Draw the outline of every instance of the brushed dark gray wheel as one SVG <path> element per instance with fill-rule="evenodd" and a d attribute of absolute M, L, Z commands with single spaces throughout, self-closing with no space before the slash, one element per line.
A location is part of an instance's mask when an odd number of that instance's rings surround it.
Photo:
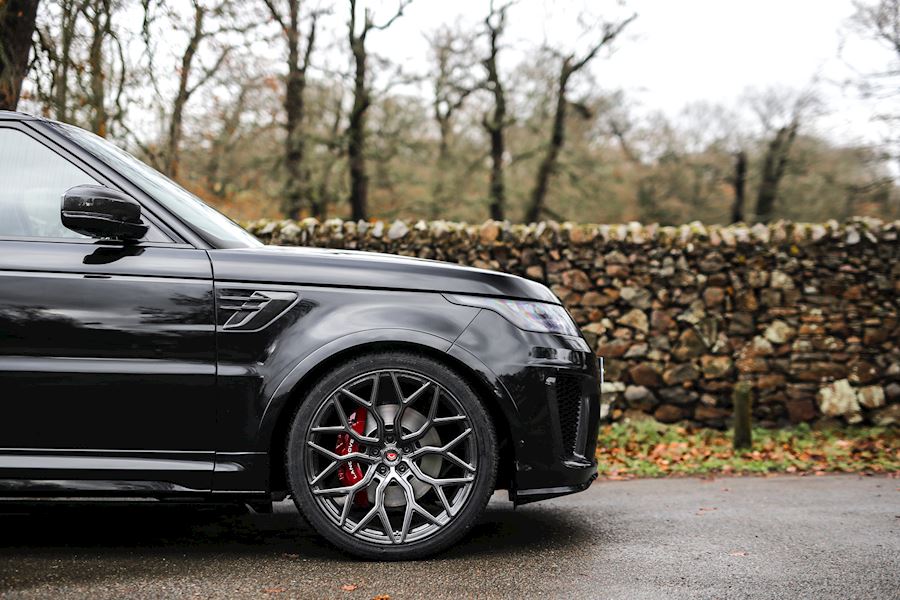
<path fill-rule="evenodd" d="M 398 352 L 361 356 L 327 374 L 310 392 L 296 414 L 289 437 L 287 462 L 293 496 L 300 510 L 323 536 L 347 551 L 366 558 L 393 559 L 417 558 L 439 551 L 460 538 L 480 514 L 492 491 L 496 472 L 496 440 L 490 419 L 470 386 L 452 370 L 429 358 Z"/>

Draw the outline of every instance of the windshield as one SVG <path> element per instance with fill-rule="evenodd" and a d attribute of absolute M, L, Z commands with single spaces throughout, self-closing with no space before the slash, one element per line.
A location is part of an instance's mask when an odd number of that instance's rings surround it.
<path fill-rule="evenodd" d="M 225 248 L 263 246 L 261 242 L 238 225 L 214 209 L 170 179 L 104 139 L 79 128 L 62 124 L 50 123 L 56 130 L 65 135 L 90 152 L 112 169 L 127 178 L 193 229 L 199 235 L 214 247 Z"/>

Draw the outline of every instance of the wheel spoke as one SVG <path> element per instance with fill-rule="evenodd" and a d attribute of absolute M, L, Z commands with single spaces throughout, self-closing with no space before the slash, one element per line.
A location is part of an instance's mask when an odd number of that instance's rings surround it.
<path fill-rule="evenodd" d="M 319 496 L 335 496 L 346 495 L 350 496 L 350 499 L 358 492 L 369 485 L 374 477 L 375 469 L 369 469 L 362 479 L 358 482 L 352 485 L 333 488 L 321 489 L 313 489 L 313 494 Z"/>
<path fill-rule="evenodd" d="M 440 398 L 440 388 L 436 385 L 435 387 L 428 414 L 424 423 L 417 431 L 407 435 L 401 435 L 400 440 L 405 443 L 415 442 L 422 438 L 433 426 L 435 422 L 435 418 Z"/>
<path fill-rule="evenodd" d="M 410 527 L 414 514 L 417 513 L 421 515 L 432 524 L 440 526 L 440 522 L 430 513 L 416 501 L 415 491 L 406 478 L 401 476 L 396 479 L 398 483 L 403 488 L 406 501 L 403 524 L 401 530 L 400 543 L 404 543 Z"/>
<path fill-rule="evenodd" d="M 368 437 L 356 432 L 350 424 L 348 419 L 344 412 L 342 407 L 336 396 L 334 396 L 331 401 L 335 411 L 342 424 L 343 429 L 343 433 L 345 433 L 358 442 L 364 444 L 375 444 L 379 442 L 379 438 Z"/>
<path fill-rule="evenodd" d="M 465 421 L 469 418 L 464 415 L 455 415 L 453 416 L 441 417 L 437 417 L 432 420 L 435 425 L 453 422 Z"/>
<path fill-rule="evenodd" d="M 414 474 L 417 478 L 430 485 L 441 487 L 448 485 L 456 485 L 474 482 L 474 476 L 470 476 L 447 478 L 434 478 L 422 472 L 418 465 L 414 463 L 410 463 L 410 466 Z"/>
<path fill-rule="evenodd" d="M 408 458 L 413 459 L 425 454 L 438 454 L 442 456 L 453 456 L 449 451 L 472 433 L 472 429 L 468 428 L 452 440 L 443 446 L 438 447 L 434 446 L 423 446 L 408 455 Z M 467 465 L 469 464 L 463 462 L 462 464 Z M 454 459 L 459 460 L 454 455 Z"/>
<path fill-rule="evenodd" d="M 367 401 L 345 388 L 341 388 L 338 392 L 344 395 L 366 408 L 370 408 L 373 406 L 371 402 Z"/>
<path fill-rule="evenodd" d="M 353 452 L 346 454 L 340 455 L 334 452 L 328 450 L 318 445 L 311 441 L 306 442 L 311 448 L 327 457 L 333 461 L 338 462 L 343 462 L 355 460 L 368 463 L 374 463 L 378 461 L 377 457 L 373 457 L 361 452 Z"/>
<path fill-rule="evenodd" d="M 394 418 L 394 428 L 402 442 L 408 440 L 402 433 L 403 416 L 407 407 L 417 400 L 428 388 L 432 386 L 432 382 L 427 381 L 408 397 L 404 398 L 400 393 L 400 390 L 395 377 L 395 385 L 400 403 L 400 407 Z M 422 428 L 427 431 L 430 427 L 430 422 L 426 421 Z M 436 394 L 439 393 L 439 388 L 435 385 Z"/>
<path fill-rule="evenodd" d="M 457 511 L 450 503 L 443 488 L 445 486 L 450 485 L 471 484 L 474 480 L 474 476 L 470 477 L 456 478 L 444 478 L 440 479 L 431 477 L 422 472 L 420 468 L 412 462 L 410 466 L 415 477 L 428 484 L 432 487 L 441 502 L 442 506 L 449 516 L 454 516 Z"/>
<path fill-rule="evenodd" d="M 440 454 L 443 458 L 468 471 L 469 472 L 473 473 L 476 471 L 475 467 L 468 463 L 464 461 L 451 452 L 448 451 Z"/>
<path fill-rule="evenodd" d="M 378 397 L 380 380 L 381 378 L 379 374 L 375 374 L 373 378 L 372 390 L 370 396 L 369 404 L 371 408 L 369 412 L 370 416 L 375 419 L 376 427 L 376 431 L 379 441 L 384 439 L 385 435 L 385 424 L 382 417 L 376 408 L 377 399 Z"/>
<path fill-rule="evenodd" d="M 384 508 L 384 492 L 390 481 L 389 476 L 381 479 L 375 491 L 375 499 L 372 507 L 356 524 L 350 532 L 356 534 L 359 530 L 370 522 L 374 516 L 379 515 Z"/>
<path fill-rule="evenodd" d="M 312 479 L 309 483 L 313 486 L 317 485 L 321 480 L 333 473 L 337 469 L 339 465 L 339 461 L 332 461 L 327 467 Z"/>
<path fill-rule="evenodd" d="M 321 426 L 310 428 L 311 433 L 327 434 L 338 433 L 343 433 L 347 430 L 341 425 L 335 425 L 333 426 Z"/>

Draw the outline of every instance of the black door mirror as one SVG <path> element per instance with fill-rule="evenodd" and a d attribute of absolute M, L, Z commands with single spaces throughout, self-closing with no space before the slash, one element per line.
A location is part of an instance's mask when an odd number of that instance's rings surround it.
<path fill-rule="evenodd" d="M 63 194 L 61 210 L 61 221 L 64 226 L 78 233 L 95 238 L 104 238 L 120 240 L 136 240 L 141 238 L 147 233 L 148 227 L 141 219 L 141 208 L 138 202 L 119 191 L 96 185 L 79 185 L 68 190 Z"/>

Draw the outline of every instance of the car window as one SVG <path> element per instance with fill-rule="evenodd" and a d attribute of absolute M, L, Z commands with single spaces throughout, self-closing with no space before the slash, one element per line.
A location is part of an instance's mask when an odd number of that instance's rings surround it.
<path fill-rule="evenodd" d="M 50 126 L 74 141 L 112 169 L 124 176 L 194 229 L 202 237 L 216 248 L 254 247 L 263 246 L 261 242 L 237 224 L 211 207 L 170 179 L 106 140 L 82 129 L 68 125 L 51 122 Z"/>
<path fill-rule="evenodd" d="M 74 186 L 82 184 L 100 184 L 95 179 L 62 157 L 29 136 L 17 130 L 0 128 L 0 236 L 55 238 L 87 238 L 64 227 L 60 217 L 61 198 L 64 192 Z"/>

